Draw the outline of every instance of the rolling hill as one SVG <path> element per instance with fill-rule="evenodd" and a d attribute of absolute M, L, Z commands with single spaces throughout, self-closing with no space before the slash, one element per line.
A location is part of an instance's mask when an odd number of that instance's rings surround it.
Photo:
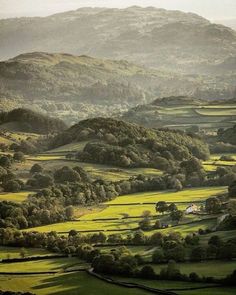
<path fill-rule="evenodd" d="M 154 98 L 177 95 L 194 96 L 204 99 L 221 98 L 234 98 L 235 86 L 234 75 L 228 76 L 224 65 L 222 74 L 213 79 L 202 76 L 189 76 L 164 70 L 150 69 L 122 60 L 116 60 L 98 59 L 83 55 L 77 56 L 60 53 L 33 52 L 20 55 L 14 58 L 0 63 L 0 101 L 2 109 L 7 111 L 19 107 L 25 107 L 62 119 L 71 125 L 83 119 L 100 116 L 110 116 L 115 112 L 123 112 L 134 106 L 151 102 Z"/>

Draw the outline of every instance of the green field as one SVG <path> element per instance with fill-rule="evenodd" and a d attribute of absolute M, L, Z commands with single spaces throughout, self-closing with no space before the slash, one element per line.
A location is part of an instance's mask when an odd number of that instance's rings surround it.
<path fill-rule="evenodd" d="M 20 277 L 18 276 L 0 276 L 0 283 L 1 289 L 5 290 L 16 291 L 25 291 L 31 292 L 38 295 L 112 295 L 119 295 L 123 294 L 128 295 L 146 295 L 151 293 L 135 289 L 130 289 L 108 284 L 89 275 L 84 272 L 77 272 L 68 274 L 65 273 L 53 275 L 27 276 Z"/>
<path fill-rule="evenodd" d="M 26 200 L 29 194 L 33 193 L 28 191 L 26 192 L 9 193 L 0 193 L 0 201 L 10 201 L 18 203 L 20 203 Z"/>
<path fill-rule="evenodd" d="M 63 232 L 68 232 L 73 229 L 73 230 L 82 231 L 93 231 L 97 232 L 101 231 L 105 231 L 109 230 L 109 232 L 113 233 L 113 231 L 121 230 L 131 230 L 138 227 L 138 222 L 141 220 L 137 218 L 138 219 L 125 220 L 119 221 L 121 220 L 107 221 L 83 221 L 79 222 L 73 221 L 69 222 L 59 223 L 43 226 L 32 228 L 27 229 L 26 231 L 32 231 L 32 230 L 40 232 L 48 232 L 52 231 Z"/>
<path fill-rule="evenodd" d="M 62 153 L 77 152 L 83 150 L 85 146 L 88 142 L 89 141 L 82 141 L 80 142 L 72 143 L 50 150 L 46 153 L 44 154 L 51 153 Z"/>
<path fill-rule="evenodd" d="M 14 258 L 18 258 L 20 257 L 20 253 L 22 248 L 18 247 L 0 247 L 0 259 Z M 28 249 L 24 249 L 25 253 L 25 257 L 34 256 L 47 255 L 51 254 L 51 253 L 44 249 L 30 248 L 26 248 Z"/>
<path fill-rule="evenodd" d="M 195 283 L 187 282 L 161 281 L 137 279 L 133 278 L 114 277 L 114 279 L 118 280 L 118 281 L 134 283 L 142 284 L 142 285 L 154 288 L 165 290 L 172 290 L 176 293 L 182 295 L 231 295 L 235 294 L 236 290 L 236 288 L 230 287 L 220 287 L 212 288 L 212 284 Z M 187 290 L 183 291 L 180 291 L 177 289 L 200 288 L 202 287 L 210 287 L 206 289 Z"/>
<path fill-rule="evenodd" d="M 235 270 L 236 270 L 236 261 L 205 261 L 207 262 L 187 263 L 179 263 L 177 264 L 181 272 L 181 273 L 189 275 L 191 272 L 195 272 L 200 276 L 204 276 L 208 277 L 209 276 L 217 278 L 223 278 L 230 274 Z M 165 267 L 165 265 L 156 265 L 152 264 L 152 267 L 155 269 L 156 273 L 159 273 L 161 269 Z"/>
<path fill-rule="evenodd" d="M 79 259 L 75 258 L 54 258 L 52 259 L 32 261 L 31 261 L 12 263 L 0 263 L 0 272 L 41 272 L 54 271 L 58 271 L 63 270 L 73 265 L 73 266 L 77 265 L 81 265 L 81 261 Z"/>
<path fill-rule="evenodd" d="M 68 232 L 72 229 L 79 231 L 108 231 L 108 235 L 112 231 L 132 230 L 138 227 L 144 211 L 150 211 L 152 215 L 157 214 L 155 211 L 155 203 L 162 200 L 169 202 L 181 202 L 178 205 L 179 209 L 184 210 L 189 203 L 196 201 L 204 202 L 204 200 L 210 196 L 216 195 L 226 191 L 225 187 L 213 187 L 209 188 L 201 188 L 189 189 L 178 192 L 171 191 L 142 193 L 129 195 L 118 197 L 112 201 L 107 203 L 94 213 L 85 214 L 76 221 L 71 221 L 62 223 L 58 223 L 34 228 L 34 230 L 41 232 L 48 232 L 53 231 L 64 232 Z M 189 215 L 184 218 L 183 223 L 187 223 L 193 221 L 194 223 L 180 225 L 174 229 L 179 230 L 181 233 L 186 234 L 192 231 L 197 231 L 199 228 L 206 229 L 215 225 L 215 220 L 202 220 L 202 217 Z M 117 218 L 117 220 L 98 220 L 94 221 L 94 219 L 106 219 L 109 218 Z M 147 205 L 142 204 L 146 202 L 153 202 L 153 204 Z M 122 219 L 128 216 L 137 218 L 127 219 Z M 162 230 L 164 231 L 170 231 L 172 227 Z M 32 231 L 32 229 L 27 229 L 27 231 Z M 152 231 L 147 234 L 151 234 L 154 232 Z M 138 206 L 133 204 L 138 203 Z M 152 222 L 155 222 L 156 217 Z M 168 224 L 172 224 L 169 221 Z"/>
<path fill-rule="evenodd" d="M 227 187 L 203 187 L 205 188 L 200 188 L 186 189 L 178 192 L 168 191 L 149 192 L 145 193 L 139 193 L 118 197 L 112 201 L 105 203 L 109 205 L 116 204 L 121 204 L 144 203 L 148 202 L 157 203 L 158 201 L 175 202 L 183 202 L 190 203 L 196 201 L 203 201 L 209 197 L 226 192 Z"/>

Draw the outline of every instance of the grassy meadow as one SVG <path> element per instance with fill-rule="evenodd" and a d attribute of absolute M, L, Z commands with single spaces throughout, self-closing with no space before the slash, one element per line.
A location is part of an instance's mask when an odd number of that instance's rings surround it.
<path fill-rule="evenodd" d="M 17 203 L 20 203 L 26 200 L 28 196 L 32 193 L 34 192 L 26 191 L 27 192 L 20 191 L 22 192 L 12 193 L 0 193 L 0 201 L 9 201 Z"/>

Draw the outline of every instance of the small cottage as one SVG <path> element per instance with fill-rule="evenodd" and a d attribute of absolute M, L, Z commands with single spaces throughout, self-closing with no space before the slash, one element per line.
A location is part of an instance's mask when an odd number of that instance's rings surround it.
<path fill-rule="evenodd" d="M 192 204 L 186 208 L 185 213 L 187 214 L 191 214 L 195 213 L 199 211 L 199 208 L 196 204 Z"/>

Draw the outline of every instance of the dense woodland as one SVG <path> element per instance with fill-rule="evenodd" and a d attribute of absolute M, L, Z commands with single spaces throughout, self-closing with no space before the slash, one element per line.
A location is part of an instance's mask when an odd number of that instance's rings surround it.
<path fill-rule="evenodd" d="M 43 134 L 55 133 L 66 129 L 66 124 L 62 121 L 58 119 L 48 117 L 48 116 L 41 114 L 38 113 L 28 109 L 19 108 L 8 112 L 1 112 L 0 115 L 0 125 L 7 123 L 12 123 L 12 122 L 16 124 L 16 128 L 20 128 L 22 132 L 36 133 Z"/>

